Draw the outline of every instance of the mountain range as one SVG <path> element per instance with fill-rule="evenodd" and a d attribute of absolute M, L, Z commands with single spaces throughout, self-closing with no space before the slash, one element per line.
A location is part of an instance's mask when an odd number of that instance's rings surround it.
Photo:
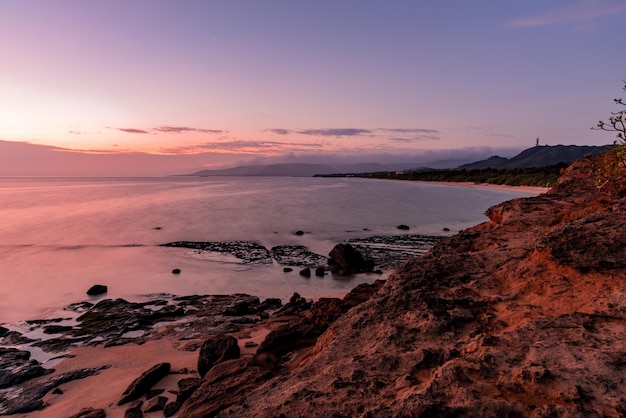
<path fill-rule="evenodd" d="M 379 163 L 375 162 L 347 164 L 289 163 L 266 164 L 238 166 L 225 169 L 203 170 L 188 175 L 201 177 L 216 176 L 281 176 L 304 177 L 342 173 L 362 173 L 413 170 L 458 168 L 472 169 L 493 168 L 513 168 L 542 167 L 562 163 L 570 164 L 574 161 L 583 158 L 586 154 L 595 155 L 600 154 L 609 148 L 609 146 L 589 146 L 564 145 L 548 146 L 534 146 L 511 158 L 492 156 L 484 160 L 469 162 L 465 160 L 443 160 L 420 163 Z"/>

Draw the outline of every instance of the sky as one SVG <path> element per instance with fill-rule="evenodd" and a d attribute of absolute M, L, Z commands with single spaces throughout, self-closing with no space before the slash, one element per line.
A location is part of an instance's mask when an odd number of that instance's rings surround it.
<path fill-rule="evenodd" d="M 0 0 L 0 175 L 161 175 L 254 162 L 319 161 L 325 158 L 343 161 L 450 157 L 472 152 L 507 154 L 533 146 L 538 136 L 542 145 L 601 145 L 614 142 L 610 134 L 589 129 L 616 109 L 613 99 L 621 97 L 626 75 L 626 0 L 479 0 L 475 1 L 369 0 L 185 0 L 110 0 L 103 2 L 76 0 Z"/>

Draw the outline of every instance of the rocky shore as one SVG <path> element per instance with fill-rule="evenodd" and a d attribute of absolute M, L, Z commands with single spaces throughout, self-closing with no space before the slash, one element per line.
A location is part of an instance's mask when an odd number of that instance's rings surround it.
<path fill-rule="evenodd" d="M 288 303 L 270 299 L 263 301 L 249 295 L 165 297 L 144 305 L 108 300 L 93 306 L 76 306 L 81 312 L 80 327 L 53 328 L 61 337 L 46 343 L 58 346 L 78 344 L 52 373 L 32 365 L 34 377 L 29 376 L 28 356 L 17 350 L 1 354 L 19 363 L 0 372 L 0 414 L 23 413 L 26 400 L 36 403 L 29 416 L 119 417 L 152 416 L 206 417 L 217 416 L 258 417 L 448 417 L 460 416 L 508 417 L 618 417 L 626 415 L 626 384 L 623 375 L 626 358 L 626 234 L 626 199 L 599 194 L 592 180 L 593 160 L 586 159 L 569 166 L 554 189 L 540 196 L 509 201 L 487 210 L 490 221 L 438 241 L 428 254 L 407 261 L 387 280 L 359 286 L 344 297 L 308 301 L 295 294 Z M 5 329 L 0 337 L 20 338 Z M 284 249 L 278 249 L 273 257 L 285 257 Z M 40 387 L 37 392 L 25 392 L 30 385 Z M 38 325 L 59 327 L 63 322 Z"/>

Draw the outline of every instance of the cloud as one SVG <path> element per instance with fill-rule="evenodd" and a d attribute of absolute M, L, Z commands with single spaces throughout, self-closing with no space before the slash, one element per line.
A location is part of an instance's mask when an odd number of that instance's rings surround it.
<path fill-rule="evenodd" d="M 357 136 L 368 135 L 374 132 L 368 129 L 350 128 L 331 128 L 329 129 L 307 129 L 296 132 L 303 135 L 320 136 L 331 136 L 335 137 L 348 136 Z"/>
<path fill-rule="evenodd" d="M 418 136 L 396 137 L 392 137 L 388 138 L 390 141 L 404 143 L 409 143 L 422 141 L 435 140 L 440 140 L 441 138 L 437 135 L 416 135 Z"/>
<path fill-rule="evenodd" d="M 279 135 L 285 135 L 296 134 L 312 136 L 331 137 L 355 137 L 366 136 L 370 138 L 378 138 L 385 140 L 401 143 L 409 143 L 421 141 L 429 141 L 441 139 L 439 130 L 426 128 L 377 128 L 373 129 L 365 128 L 339 128 L 317 129 L 309 129 L 293 130 L 277 128 L 263 130 L 269 132 Z"/>
<path fill-rule="evenodd" d="M 113 129 L 118 130 L 122 132 L 134 134 L 166 133 L 171 133 L 180 134 L 193 132 L 215 134 L 223 134 L 229 132 L 225 130 L 209 129 L 205 129 L 182 126 L 171 126 L 163 125 L 148 130 L 135 128 L 118 128 L 106 127 L 109 129 Z"/>
<path fill-rule="evenodd" d="M 276 128 L 274 129 L 266 129 L 265 132 L 268 132 L 280 135 L 288 135 L 292 133 L 292 131 L 287 129 Z"/>
<path fill-rule="evenodd" d="M 563 24 L 567 24 L 586 25 L 598 23 L 601 19 L 608 17 L 613 17 L 619 14 L 626 13 L 626 2 L 619 0 L 581 0 L 571 5 L 548 11 L 537 15 L 514 20 L 507 22 L 507 26 L 517 28 L 523 28 L 549 26 Z"/>
<path fill-rule="evenodd" d="M 125 133 L 136 134 L 148 134 L 151 132 L 142 129 L 130 128 L 109 128 L 111 129 L 115 129 Z"/>
<path fill-rule="evenodd" d="M 391 132 L 405 134 L 437 134 L 440 132 L 437 130 L 432 129 L 414 128 L 380 128 L 381 131 Z"/>
<path fill-rule="evenodd" d="M 189 127 L 171 126 L 161 126 L 151 129 L 154 131 L 166 133 L 177 133 L 198 132 L 202 133 L 221 134 L 228 132 L 223 130 L 207 129 L 202 129 Z"/>
<path fill-rule="evenodd" d="M 218 141 L 173 148 L 162 149 L 161 152 L 172 154 L 189 154 L 200 153 L 209 151 L 218 152 L 246 153 L 263 152 L 283 152 L 288 149 L 298 151 L 308 151 L 313 149 L 317 150 L 324 146 L 318 143 L 313 142 L 305 143 L 269 141 L 239 140 L 231 140 L 229 141 Z"/>
<path fill-rule="evenodd" d="M 81 131 L 69 130 L 68 133 L 76 135 L 82 135 L 86 134 L 85 132 Z"/>

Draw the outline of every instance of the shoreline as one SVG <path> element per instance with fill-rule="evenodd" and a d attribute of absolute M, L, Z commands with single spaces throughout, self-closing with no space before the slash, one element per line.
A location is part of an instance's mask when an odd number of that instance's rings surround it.
<path fill-rule="evenodd" d="M 446 186 L 453 186 L 469 188 L 478 188 L 498 190 L 534 194 L 542 194 L 547 192 L 551 189 L 550 187 L 528 186 L 521 186 L 501 185 L 486 183 L 460 182 L 424 181 L 426 180 L 410 180 L 418 183 L 439 185 Z"/>

